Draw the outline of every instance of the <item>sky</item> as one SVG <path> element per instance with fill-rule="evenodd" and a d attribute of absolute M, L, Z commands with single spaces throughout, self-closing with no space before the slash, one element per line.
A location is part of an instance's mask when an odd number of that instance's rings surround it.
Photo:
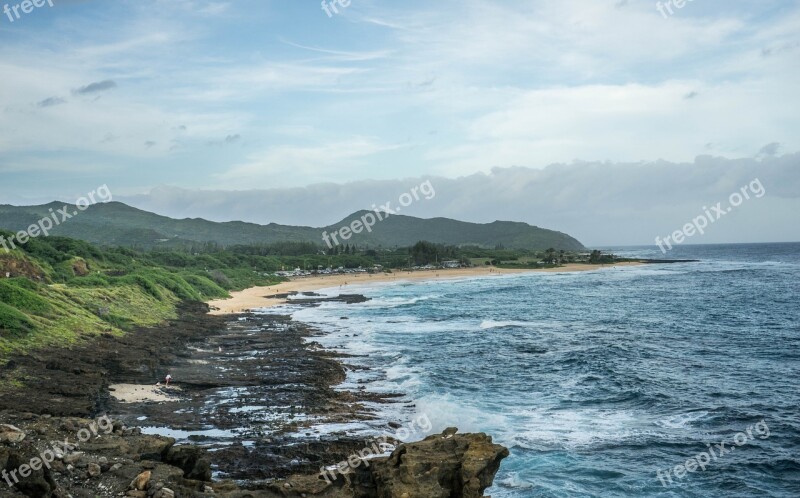
<path fill-rule="evenodd" d="M 137 0 L 133 1 L 53 0 L 25 14 L 18 0 L 0 1 L 5 10 L 0 17 L 0 204 L 38 204 L 56 199 L 70 201 L 104 184 L 123 202 L 170 216 L 321 226 L 336 222 L 351 212 L 386 202 L 428 179 L 436 186 L 437 198 L 409 205 L 408 214 L 424 217 L 444 216 L 476 222 L 516 220 L 567 232 L 589 245 L 645 244 L 684 225 L 686 220 L 759 178 L 767 195 L 748 200 L 693 243 L 800 240 L 800 154 L 800 1 L 693 0 L 679 8 L 673 3 L 638 0 L 475 0 L 399 1 L 355 0 L 332 6 L 332 0 Z"/>

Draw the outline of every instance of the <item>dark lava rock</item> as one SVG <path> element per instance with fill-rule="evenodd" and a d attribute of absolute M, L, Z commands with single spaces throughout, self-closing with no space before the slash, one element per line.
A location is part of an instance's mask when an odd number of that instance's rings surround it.
<path fill-rule="evenodd" d="M 167 453 L 165 459 L 165 463 L 178 467 L 184 471 L 184 477 L 195 480 L 206 481 L 211 481 L 211 463 L 204 449 L 194 446 L 173 446 Z"/>
<path fill-rule="evenodd" d="M 340 295 L 332 297 L 302 298 L 298 299 L 293 299 L 287 302 L 293 304 L 307 306 L 317 306 L 322 303 L 329 302 L 340 302 L 346 304 L 356 304 L 365 302 L 371 299 L 359 294 L 340 294 Z"/>
<path fill-rule="evenodd" d="M 341 362 L 347 356 L 328 350 L 309 340 L 320 332 L 281 315 L 246 314 L 233 317 L 210 317 L 204 303 L 183 303 L 178 318 L 158 328 L 136 330 L 121 337 L 105 335 L 67 349 L 52 348 L 14 357 L 0 372 L 0 424 L 12 425 L 25 433 L 25 438 L 11 437 L 0 443 L 0 470 L 15 471 L 57 441 L 76 443 L 79 432 L 95 422 L 82 417 L 115 414 L 108 431 L 101 431 L 32 474 L 12 491 L 0 480 L 0 496 L 67 497 L 153 496 L 157 498 L 206 496 L 243 497 L 324 496 L 328 498 L 475 497 L 490 485 L 507 451 L 483 434 L 459 435 L 453 430 L 418 442 L 400 445 L 390 457 L 358 462 L 355 470 L 327 481 L 318 472 L 321 467 L 348 460 L 374 442 L 345 435 L 297 437 L 292 434 L 304 430 L 303 416 L 321 423 L 343 423 L 374 418 L 365 403 L 401 402 L 401 395 L 336 390 L 352 367 Z M 155 384 L 168 371 L 179 382 L 180 395 L 159 403 L 125 404 L 113 400 L 106 386 L 115 383 Z M 137 424 L 194 432 L 213 427 L 223 434 L 235 430 L 235 436 L 206 436 L 200 431 L 186 439 L 201 438 L 208 451 L 190 445 L 176 446 L 173 438 L 142 434 Z M 5 380 L 7 375 L 36 380 L 36 389 L 14 389 Z M 131 481 L 148 469 L 152 473 L 145 490 L 130 490 Z M 345 295 L 327 299 L 353 303 L 366 301 L 365 296 Z M 212 467 L 225 481 L 210 483 Z M 93 479 L 85 479 L 91 465 Z M 307 299 L 308 306 L 321 300 Z M 77 455 L 75 464 L 65 462 Z"/>
<path fill-rule="evenodd" d="M 14 448 L 0 447 L 0 463 L 6 462 L 0 469 L 10 472 L 10 481 L 15 482 L 15 489 L 25 496 L 32 497 L 48 497 L 60 491 L 58 485 L 55 481 L 49 467 L 41 465 L 40 453 L 31 441 L 27 441 Z M 5 488 L 6 483 L 0 480 L 0 484 Z"/>
<path fill-rule="evenodd" d="M 70 348 L 51 348 L 13 357 L 11 364 L 15 368 L 0 371 L 0 409 L 51 415 L 87 417 L 107 410 L 109 398 L 106 389 L 110 379 L 117 378 L 129 383 L 153 384 L 162 379 L 165 367 L 176 360 L 178 353 L 185 350 L 186 343 L 195 338 L 212 336 L 225 331 L 226 318 L 208 315 L 208 307 L 205 303 L 185 302 L 179 306 L 177 318 L 160 327 L 136 329 L 121 337 L 106 334 Z M 4 380 L 6 375 L 24 379 L 36 379 L 35 389 L 16 389 Z"/>

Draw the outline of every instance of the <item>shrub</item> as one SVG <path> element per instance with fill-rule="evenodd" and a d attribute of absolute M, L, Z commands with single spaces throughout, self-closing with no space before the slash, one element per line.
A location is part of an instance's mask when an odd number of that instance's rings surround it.
<path fill-rule="evenodd" d="M 219 270 L 213 270 L 209 272 L 210 278 L 220 286 L 227 289 L 231 287 L 232 283 L 230 279 L 226 274 Z"/>
<path fill-rule="evenodd" d="M 34 325 L 28 317 L 16 309 L 0 301 L 0 336 L 5 337 L 9 335 L 15 335 L 26 334 L 34 330 Z"/>
<path fill-rule="evenodd" d="M 83 277 L 76 277 L 68 281 L 69 286 L 88 288 L 95 287 L 104 287 L 109 286 L 111 282 L 108 277 L 102 274 L 93 274 Z"/>
<path fill-rule="evenodd" d="M 11 307 L 24 310 L 34 314 L 42 315 L 52 311 L 51 305 L 34 291 L 30 289 L 31 284 L 37 285 L 23 278 L 16 278 L 14 279 L 6 279 L 0 280 L 0 301 Z"/>
<path fill-rule="evenodd" d="M 227 291 L 208 278 L 203 276 L 191 274 L 184 274 L 183 277 L 187 282 L 205 298 L 212 297 L 227 297 L 228 295 Z"/>
<path fill-rule="evenodd" d="M 158 300 L 163 300 L 163 296 L 156 284 L 144 276 L 137 274 L 133 274 L 122 277 L 118 280 L 118 283 L 133 285 L 137 285 L 143 289 L 147 293 Z"/>

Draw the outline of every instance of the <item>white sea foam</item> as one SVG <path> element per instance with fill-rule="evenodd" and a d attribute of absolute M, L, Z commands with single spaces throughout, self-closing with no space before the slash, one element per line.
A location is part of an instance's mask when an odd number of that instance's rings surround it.
<path fill-rule="evenodd" d="M 485 320 L 480 323 L 480 328 L 486 330 L 484 329 L 503 328 L 512 327 L 525 328 L 534 324 L 530 322 L 520 321 L 505 321 Z"/>
<path fill-rule="evenodd" d="M 696 422 L 705 418 L 710 414 L 706 411 L 698 411 L 696 412 L 692 412 L 680 414 L 657 421 L 656 424 L 660 427 L 672 429 L 686 428 L 692 425 Z"/>
<path fill-rule="evenodd" d="M 442 296 L 438 294 L 434 294 L 430 295 L 427 295 L 411 297 L 391 296 L 393 297 L 375 297 L 363 303 L 358 303 L 358 306 L 368 308 L 391 308 L 416 304 L 416 303 L 436 299 Z"/>
<path fill-rule="evenodd" d="M 519 472 L 508 472 L 503 479 L 496 479 L 496 485 L 502 486 L 510 488 L 521 489 L 529 489 L 534 487 L 533 484 L 519 477 Z"/>
<path fill-rule="evenodd" d="M 399 295 L 375 296 L 371 302 L 354 305 L 327 303 L 315 308 L 293 309 L 293 318 L 312 325 L 326 332 L 324 336 L 312 338 L 326 347 L 339 348 L 348 353 L 369 356 L 348 359 L 348 363 L 368 365 L 371 370 L 351 371 L 340 388 L 355 389 L 363 386 L 370 392 L 382 393 L 399 392 L 408 396 L 404 402 L 371 405 L 380 421 L 407 421 L 416 413 L 425 414 L 431 421 L 433 434 L 455 425 L 462 432 L 485 432 L 493 434 L 498 443 L 511 447 L 548 450 L 569 447 L 582 447 L 640 437 L 653 429 L 653 424 L 643 424 L 637 415 L 626 411 L 614 412 L 588 409 L 572 411 L 540 409 L 507 411 L 502 407 L 450 395 L 444 397 L 424 391 L 431 383 L 425 378 L 426 372 L 408 364 L 408 360 L 384 339 L 393 335 L 407 336 L 453 332 L 474 332 L 511 327 L 532 328 L 541 331 L 563 328 L 562 324 L 550 321 L 504 320 L 500 319 L 429 321 L 404 313 L 375 314 L 375 308 L 391 309 L 441 297 L 443 293 L 427 293 L 421 297 Z M 312 426 L 311 433 L 322 434 L 344 431 L 355 434 L 379 431 L 381 427 L 366 423 L 341 425 Z M 509 476 L 506 485 L 526 485 Z M 388 293 L 395 294 L 395 289 L 383 289 Z"/>
<path fill-rule="evenodd" d="M 469 404 L 463 403 L 449 395 L 427 394 L 415 399 L 414 403 L 418 411 L 427 415 L 431 422 L 433 433 L 440 432 L 449 427 L 457 427 L 460 432 L 485 432 L 487 428 L 508 426 L 508 417 L 504 414 L 485 410 L 473 403 Z"/>
<path fill-rule="evenodd" d="M 543 451 L 555 449 L 574 449 L 630 441 L 637 441 L 644 437 L 648 438 L 657 436 L 651 425 L 645 421 L 647 417 L 630 411 L 623 411 L 588 409 L 560 410 L 538 408 L 520 413 L 520 419 L 514 425 L 518 427 L 524 426 L 528 428 L 512 436 L 513 446 Z"/>

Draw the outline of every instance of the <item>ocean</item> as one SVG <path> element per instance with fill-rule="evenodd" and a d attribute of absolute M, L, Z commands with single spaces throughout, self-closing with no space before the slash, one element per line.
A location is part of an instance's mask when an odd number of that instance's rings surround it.
<path fill-rule="evenodd" d="M 317 429 L 380 432 L 388 420 L 412 426 L 399 435 L 412 441 L 454 425 L 462 432 L 485 432 L 511 450 L 487 493 L 494 497 L 708 497 L 800 497 L 800 244 L 745 244 L 729 245 L 679 246 L 665 256 L 652 247 L 608 248 L 616 254 L 629 257 L 695 259 L 700 262 L 611 268 L 581 273 L 537 273 L 423 282 L 398 282 L 347 287 L 346 293 L 361 293 L 372 299 L 362 304 L 327 303 L 317 308 L 286 307 L 296 319 L 319 327 L 327 335 L 313 338 L 326 347 L 356 355 L 346 363 L 368 369 L 354 369 L 340 388 L 402 394 L 401 403 L 375 405 L 378 421 Z M 425 432 L 411 420 L 430 420 Z M 344 291 L 337 288 L 321 292 L 334 295 Z"/>

